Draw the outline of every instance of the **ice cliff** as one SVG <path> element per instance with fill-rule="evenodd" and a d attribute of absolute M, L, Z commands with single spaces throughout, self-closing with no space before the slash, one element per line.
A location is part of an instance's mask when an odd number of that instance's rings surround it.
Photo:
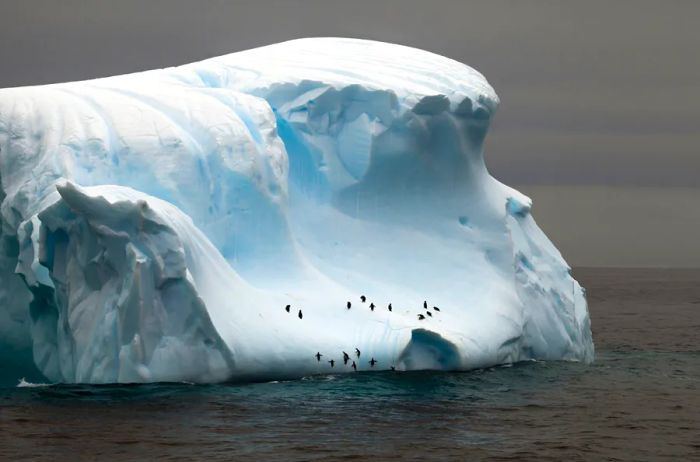
<path fill-rule="evenodd" d="M 560 254 L 532 220 L 530 199 L 490 177 L 484 163 L 483 142 L 499 99 L 482 75 L 461 63 L 419 49 L 363 40 L 315 38 L 287 42 L 172 68 L 82 82 L 0 90 L 0 354 L 5 376 L 15 380 L 34 367 L 51 382 L 103 382 L 264 380 L 327 373 L 361 370 L 467 369 L 532 359 L 593 360 L 593 346 L 585 297 Z"/>

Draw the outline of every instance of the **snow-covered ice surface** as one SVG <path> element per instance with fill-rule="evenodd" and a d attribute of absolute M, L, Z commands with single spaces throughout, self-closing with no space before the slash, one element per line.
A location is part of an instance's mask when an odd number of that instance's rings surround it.
<path fill-rule="evenodd" d="M 172 68 L 82 82 L 0 90 L 0 193 L 2 220 L 0 255 L 0 357 L 26 352 L 49 382 L 101 382 L 273 380 L 323 373 L 372 369 L 427 369 L 460 370 L 532 359 L 593 360 L 593 346 L 585 297 L 560 254 L 532 220 L 530 199 L 492 178 L 484 165 L 483 142 L 499 99 L 482 75 L 465 65 L 431 53 L 397 45 L 353 39 L 317 38 L 291 41 Z M 352 358 L 344 365 L 343 351 Z"/>

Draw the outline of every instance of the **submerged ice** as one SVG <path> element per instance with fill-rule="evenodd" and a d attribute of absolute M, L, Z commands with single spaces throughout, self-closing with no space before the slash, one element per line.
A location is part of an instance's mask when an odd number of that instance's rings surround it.
<path fill-rule="evenodd" d="M 484 165 L 483 141 L 499 100 L 483 76 L 465 65 L 431 53 L 396 45 L 361 40 L 318 38 L 291 41 L 167 69 L 82 82 L 0 90 L 0 212 L 0 358 L 17 380 L 23 368 L 36 367 L 50 382 L 108 382 L 257 380 L 298 377 L 310 374 L 358 370 L 460 370 L 533 359 L 593 360 L 593 346 L 584 294 L 560 254 L 532 220 L 530 199 L 492 178 Z"/>

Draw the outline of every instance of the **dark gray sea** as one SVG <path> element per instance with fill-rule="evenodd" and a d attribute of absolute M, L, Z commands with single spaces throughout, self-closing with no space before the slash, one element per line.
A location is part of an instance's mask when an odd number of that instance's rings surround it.
<path fill-rule="evenodd" d="M 325 376 L 296 381 L 238 385 L 53 386 L 0 389 L 0 460 L 80 461 L 85 460 L 381 460 L 531 460 L 700 461 L 700 270 L 581 269 L 573 274 L 587 287 L 597 353 L 594 365 L 558 362 L 532 362 L 461 373 L 361 373 L 342 376 Z"/>

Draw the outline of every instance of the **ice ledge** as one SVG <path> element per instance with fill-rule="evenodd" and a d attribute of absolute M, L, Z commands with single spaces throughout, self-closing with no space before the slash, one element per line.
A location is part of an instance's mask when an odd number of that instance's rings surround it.
<path fill-rule="evenodd" d="M 45 376 L 55 382 L 85 382 L 89 383 L 179 381 L 211 382 L 226 380 L 231 374 L 233 359 L 215 328 L 190 271 L 192 264 L 176 227 L 194 228 L 190 220 L 170 205 L 123 187 L 105 186 L 85 190 L 69 182 L 57 185 L 59 198 L 30 221 L 38 232 L 25 233 L 17 270 L 30 284 L 34 297 L 32 309 L 34 361 Z M 49 279 L 41 276 L 43 268 L 48 269 Z"/>
<path fill-rule="evenodd" d="M 173 68 L 90 81 L 0 91 L 0 170 L 3 252 L 1 259 L 0 300 L 8 300 L 0 319 L 20 320 L 0 325 L 0 334 L 18 345 L 34 344 L 35 363 L 54 381 L 252 380 L 341 371 L 315 359 L 317 351 L 328 357 L 357 348 L 378 361 L 375 367 L 364 355 L 357 370 L 396 368 L 465 369 L 530 359 L 592 360 L 593 348 L 585 299 L 562 257 L 532 220 L 529 199 L 493 179 L 484 167 L 482 142 L 499 99 L 480 73 L 452 60 L 412 48 L 363 40 L 323 38 L 292 41 Z M 441 308 L 439 315 L 418 317 L 425 299 Z M 6 277 L 16 267 L 24 278 L 23 293 Z M 381 309 L 370 311 L 356 305 L 364 293 Z M 289 303 L 304 316 L 282 310 Z M 344 308 L 348 299 L 356 304 L 352 311 Z M 77 186 L 63 185 L 63 177 Z"/>

